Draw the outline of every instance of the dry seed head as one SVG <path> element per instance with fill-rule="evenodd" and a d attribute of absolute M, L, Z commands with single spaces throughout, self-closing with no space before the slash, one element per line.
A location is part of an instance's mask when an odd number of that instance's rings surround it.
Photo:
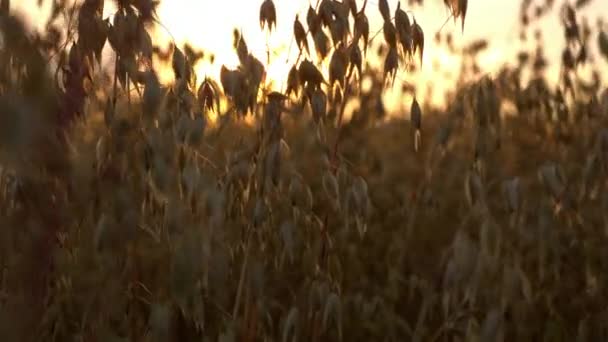
<path fill-rule="evenodd" d="M 312 6 L 309 6 L 309 8 L 307 12 L 307 17 L 306 19 L 309 30 L 313 35 L 320 30 L 321 30 L 321 20 L 317 14 Z"/>
<path fill-rule="evenodd" d="M 369 39 L 369 22 L 365 14 L 362 9 L 362 11 L 358 13 L 355 17 L 354 30 L 354 37 L 353 44 L 358 44 L 360 39 L 363 39 L 364 49 L 364 53 L 366 53 Z"/>
<path fill-rule="evenodd" d="M 378 2 L 379 10 L 383 19 L 385 22 L 389 22 L 391 19 L 389 6 L 387 0 L 379 0 Z"/>
<path fill-rule="evenodd" d="M 177 46 L 173 46 L 172 68 L 176 79 L 188 79 L 187 70 L 187 63 L 186 58 L 179 48 Z"/>
<path fill-rule="evenodd" d="M 385 85 L 390 75 L 393 79 L 393 84 L 396 77 L 396 73 L 399 65 L 398 54 L 396 48 L 390 48 L 388 53 L 385 59 L 384 66 L 384 76 L 383 81 Z"/>
<path fill-rule="evenodd" d="M 408 15 L 404 11 L 400 9 L 400 2 L 398 5 L 395 15 L 395 25 L 397 36 L 405 55 L 411 55 L 413 47 L 412 30 L 412 26 L 409 19 Z"/>
<path fill-rule="evenodd" d="M 324 31 L 320 29 L 314 33 L 313 34 L 313 39 L 318 58 L 322 61 L 326 58 L 329 53 L 330 46 L 329 39 L 326 35 Z"/>
<path fill-rule="evenodd" d="M 320 120 L 324 119 L 327 113 L 327 97 L 325 93 L 320 89 L 315 90 L 310 97 L 310 103 L 314 121 L 319 122 Z"/>
<path fill-rule="evenodd" d="M 238 98 L 241 92 L 246 85 L 245 82 L 245 77 L 240 70 L 231 70 L 227 69 L 223 64 L 220 70 L 220 81 L 226 95 L 233 98 Z"/>
<path fill-rule="evenodd" d="M 79 13 L 78 28 L 78 37 L 85 37 L 88 39 L 80 39 L 78 44 L 82 44 L 84 54 L 90 57 L 95 57 L 99 63 L 101 59 L 101 51 L 105 43 L 108 33 L 108 25 L 109 21 L 106 21 L 101 18 L 101 14 L 98 13 L 95 8 L 87 8 L 86 2 L 81 8 Z"/>
<path fill-rule="evenodd" d="M 297 68 L 294 64 L 290 70 L 288 74 L 287 83 L 286 93 L 289 97 L 292 94 L 298 95 L 300 88 L 300 84 L 299 73 Z"/>
<path fill-rule="evenodd" d="M 323 26 L 328 27 L 330 24 L 332 20 L 333 16 L 333 1 L 331 0 L 321 0 L 321 1 L 318 8 L 318 15 L 320 19 Z"/>
<path fill-rule="evenodd" d="M 142 97 L 142 109 L 144 117 L 145 118 L 150 120 L 158 115 L 159 110 L 161 110 L 161 104 L 163 100 L 164 95 L 161 89 L 160 83 L 156 75 L 153 71 L 148 71 L 145 78 L 145 84 L 144 91 Z"/>
<path fill-rule="evenodd" d="M 268 101 L 265 107 L 263 119 L 262 123 L 263 127 L 263 131 L 268 137 L 273 139 L 271 141 L 279 141 L 282 134 L 281 115 L 283 108 L 282 101 L 287 97 L 277 92 L 273 92 L 268 95 Z"/>
<path fill-rule="evenodd" d="M 253 91 L 257 93 L 257 89 L 262 81 L 264 80 L 266 73 L 263 63 L 256 58 L 250 53 L 247 58 L 245 63 L 243 63 L 244 71 L 245 74 Z"/>
<path fill-rule="evenodd" d="M 409 18 L 406 12 L 401 9 L 400 6 L 400 0 L 397 5 L 397 8 L 395 12 L 395 24 L 397 31 L 398 35 L 404 32 L 409 32 L 411 29 L 410 25 L 411 25 Z"/>
<path fill-rule="evenodd" d="M 421 126 L 422 114 L 420 106 L 415 97 L 414 98 L 411 107 L 410 112 L 411 118 L 410 116 L 411 123 L 413 128 L 417 130 L 421 130 Z"/>
<path fill-rule="evenodd" d="M 352 72 L 353 68 L 356 68 L 358 73 L 358 77 L 362 79 L 362 54 L 360 49 L 357 43 L 353 42 L 349 47 L 349 69 L 348 74 L 349 76 Z"/>
<path fill-rule="evenodd" d="M 413 52 L 415 53 L 418 50 L 420 53 L 420 63 L 422 66 L 424 47 L 424 34 L 420 25 L 416 22 L 415 18 L 412 27 Z"/>
<path fill-rule="evenodd" d="M 233 47 L 236 51 L 238 57 L 241 64 L 246 64 L 248 59 L 249 53 L 249 51 L 247 45 L 243 36 L 242 37 L 242 33 L 235 29 L 233 31 Z"/>
<path fill-rule="evenodd" d="M 344 0 L 343 2 L 352 15 L 354 17 L 355 17 L 358 11 L 357 8 L 356 0 Z"/>
<path fill-rule="evenodd" d="M 464 29 L 464 25 L 467 11 L 468 1 L 469 0 L 444 0 L 444 2 L 450 9 L 455 22 L 458 18 L 462 18 L 461 19 L 462 32 Z"/>
<path fill-rule="evenodd" d="M 573 70 L 575 67 L 575 59 L 571 52 L 569 48 L 565 48 L 562 54 L 562 62 L 564 66 L 568 69 Z"/>
<path fill-rule="evenodd" d="M 332 13 L 335 19 L 338 20 L 342 21 L 347 30 L 349 30 L 348 26 L 350 6 L 346 1 L 339 2 L 334 0 L 332 3 Z"/>
<path fill-rule="evenodd" d="M 461 29 L 463 32 L 466 16 L 467 10 L 468 0 L 458 0 L 459 6 L 459 13 L 461 16 Z"/>
<path fill-rule="evenodd" d="M 276 91 L 272 91 L 267 95 L 268 101 L 268 103 L 272 103 L 280 112 L 283 109 L 282 102 L 288 99 L 288 97 L 281 93 Z"/>
<path fill-rule="evenodd" d="M 197 94 L 198 103 L 202 107 L 203 111 L 208 110 L 214 111 L 219 113 L 220 99 L 220 90 L 217 84 L 212 78 L 206 77 L 199 87 Z"/>
<path fill-rule="evenodd" d="M 108 35 L 108 40 L 113 49 L 121 54 L 127 51 L 128 46 L 125 42 L 127 27 L 127 19 L 123 11 L 118 11 L 114 16 L 112 24 L 109 28 Z"/>
<path fill-rule="evenodd" d="M 396 48 L 396 30 L 394 25 L 389 21 L 385 21 L 383 25 L 383 33 L 385 41 L 387 44 L 391 49 Z"/>
<path fill-rule="evenodd" d="M 346 75 L 347 66 L 348 60 L 347 52 L 345 47 L 341 46 L 335 50 L 330 60 L 329 71 L 329 83 L 330 87 L 333 87 L 336 81 L 339 83 L 342 88 L 344 88 L 344 79 Z"/>
<path fill-rule="evenodd" d="M 337 19 L 330 22 L 330 32 L 334 48 L 337 48 L 339 44 L 346 44 L 347 32 L 348 26 L 341 20 Z"/>
<path fill-rule="evenodd" d="M 260 13 L 259 18 L 260 26 L 263 31 L 266 25 L 271 32 L 276 26 L 276 19 L 277 21 L 276 10 L 274 4 L 271 0 L 264 0 L 260 8 Z"/>
<path fill-rule="evenodd" d="M 334 106 L 338 106 L 342 103 L 343 97 L 342 91 L 340 87 L 334 87 L 333 92 L 331 96 L 331 102 Z"/>
<path fill-rule="evenodd" d="M 417 153 L 421 146 L 421 139 L 422 137 L 421 132 L 421 128 L 422 114 L 421 109 L 415 97 L 414 98 L 411 107 L 410 112 L 410 116 L 411 124 L 413 129 L 414 143 L 414 149 Z"/>
<path fill-rule="evenodd" d="M 296 15 L 293 26 L 294 34 L 296 41 L 297 45 L 301 52 L 302 52 L 303 47 L 305 49 L 307 54 L 309 55 L 310 54 L 307 37 L 306 32 L 302 24 L 299 19 L 298 15 L 296 13 Z"/>
<path fill-rule="evenodd" d="M 303 60 L 300 64 L 298 72 L 300 81 L 302 85 L 307 85 L 313 88 L 318 88 L 322 83 L 327 84 L 322 74 L 313 63 L 308 60 Z"/>

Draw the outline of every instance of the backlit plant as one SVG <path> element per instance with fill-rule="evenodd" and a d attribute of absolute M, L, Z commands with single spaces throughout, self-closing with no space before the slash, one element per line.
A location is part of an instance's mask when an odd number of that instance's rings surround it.
<path fill-rule="evenodd" d="M 463 57 L 458 86 L 448 93 L 445 108 L 436 108 L 421 100 L 421 88 L 404 84 L 401 76 L 421 66 L 427 36 L 415 14 L 421 1 L 319 0 L 299 18 L 277 18 L 280 1 L 260 0 L 259 28 L 273 34 L 279 21 L 291 22 L 299 56 L 289 69 L 284 92 L 272 91 L 263 62 L 251 54 L 243 33 L 235 29 L 230 39 L 239 62 L 236 68 L 221 66 L 220 77 L 198 79 L 193 67 L 210 54 L 187 45 L 158 47 L 148 30 L 158 23 L 155 0 L 115 0 L 116 14 L 104 18 L 104 0 L 87 0 L 74 5 L 55 0 L 46 31 L 32 34 L 3 0 L 0 7 L 0 109 L 0 334 L 6 341 L 252 341 L 341 340 L 440 341 L 600 341 L 608 339 L 606 296 L 608 260 L 608 91 L 599 76 L 608 59 L 607 29 L 602 22 L 594 30 L 578 13 L 591 1 L 564 2 L 559 14 L 565 37 L 558 84 L 550 84 L 540 37 L 535 52 L 520 51 L 517 62 L 494 75 L 482 73 L 477 56 L 489 46 L 484 40 L 458 47 L 449 34 L 439 30 L 434 39 Z M 522 39 L 533 20 L 554 13 L 555 1 L 524 1 L 521 8 Z M 382 92 L 398 88 L 410 95 L 405 112 L 387 116 Z M 463 32 L 468 4 L 466 0 L 444 1 L 450 17 Z M 370 32 L 369 14 L 378 10 L 383 29 Z M 175 81 L 163 85 L 158 76 L 161 67 L 171 68 Z M 111 54 L 111 68 L 101 64 L 104 47 Z M 583 66 L 596 71 L 585 79 Z"/>

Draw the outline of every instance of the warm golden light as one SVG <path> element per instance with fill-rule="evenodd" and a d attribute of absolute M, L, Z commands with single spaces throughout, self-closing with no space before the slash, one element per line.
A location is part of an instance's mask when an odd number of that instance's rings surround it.
<path fill-rule="evenodd" d="M 298 50 L 292 40 L 293 21 L 297 13 L 304 19 L 310 1 L 274 0 L 278 18 L 276 29 L 271 33 L 261 30 L 258 19 L 261 0 L 228 0 L 216 1 L 194 0 L 164 0 L 158 9 L 159 20 L 165 27 L 157 27 L 153 36 L 159 45 L 165 45 L 173 40 L 180 46 L 187 42 L 215 55 L 215 64 L 201 63 L 194 67 L 200 81 L 206 76 L 217 78 L 222 64 L 233 68 L 239 63 L 232 46 L 232 32 L 235 28 L 242 31 L 250 52 L 266 65 L 267 81 L 274 90 L 282 90 L 289 70 L 297 58 Z M 513 61 L 518 51 L 519 21 L 518 15 L 519 1 L 470 1 L 464 33 L 460 31 L 460 24 L 449 21 L 442 30 L 453 32 L 455 44 L 461 44 L 482 38 L 489 39 L 489 49 L 480 55 L 480 66 L 487 72 L 494 72 L 507 61 Z M 423 64 L 415 79 L 420 86 L 432 83 L 433 93 L 432 103 L 443 103 L 443 91 L 454 85 L 455 79 L 447 79 L 442 75 L 449 74 L 453 76 L 458 73 L 459 58 L 448 53 L 445 49 L 434 42 L 433 36 L 446 20 L 448 13 L 442 1 L 425 1 L 426 5 L 409 8 L 406 1 L 401 0 L 409 14 L 414 16 L 425 32 L 425 50 Z M 563 35 L 560 28 L 558 14 L 554 13 L 539 24 L 545 29 L 546 53 L 549 60 L 558 60 L 563 42 Z M 31 18 L 42 18 L 49 10 L 50 1 L 44 1 L 41 8 L 36 7 L 37 0 L 12 1 L 13 8 Z M 600 17 L 608 17 L 608 6 L 601 5 L 602 1 L 595 1 L 581 12 L 592 24 Z M 367 10 L 372 34 L 382 28 L 376 0 L 368 0 Z M 397 98 L 392 98 L 390 90 L 387 94 L 387 103 L 396 109 L 401 107 Z M 105 10 L 107 17 L 113 14 L 112 2 L 107 1 Z M 556 79 L 558 65 L 554 62 L 549 79 Z M 166 82 L 171 78 L 170 71 L 160 72 Z M 42 20 L 32 20 L 38 29 L 42 29 Z M 395 86 L 409 76 L 402 72 Z M 398 0 L 388 0 L 389 5 L 393 11 Z M 422 93 L 416 95 L 423 100 L 426 94 Z M 363 0 L 356 3 L 362 7 Z"/>

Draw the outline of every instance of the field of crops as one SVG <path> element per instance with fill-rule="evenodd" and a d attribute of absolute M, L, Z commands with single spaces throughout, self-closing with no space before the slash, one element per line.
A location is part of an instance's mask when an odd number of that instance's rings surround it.
<path fill-rule="evenodd" d="M 533 19 L 559 9 L 566 44 L 560 61 L 545 61 L 541 49 L 520 52 L 518 61 L 494 74 L 484 74 L 474 60 L 487 45 L 483 40 L 453 51 L 467 57 L 456 88 L 448 92 L 443 108 L 418 100 L 416 86 L 401 88 L 408 100 L 406 112 L 392 112 L 383 101 L 383 92 L 402 86 L 400 76 L 421 64 L 426 38 L 451 44 L 450 37 L 418 24 L 407 3 L 345 0 L 321 0 L 311 6 L 306 16 L 293 21 L 294 45 L 301 51 L 288 76 L 285 92 L 270 91 L 265 76 L 265 64 L 253 56 L 237 30 L 232 38 L 240 63 L 236 70 L 222 66 L 220 79 L 197 79 L 193 66 L 206 54 L 189 46 L 157 47 L 147 30 L 158 23 L 154 11 L 158 3 L 151 0 L 119 0 L 112 19 L 102 17 L 104 0 L 86 0 L 76 6 L 57 0 L 45 34 L 32 34 L 1 0 L 0 13 L 0 336 L 6 341 L 608 341 L 608 89 L 601 74 L 608 62 L 608 26 L 591 26 L 577 14 L 591 2 L 522 1 L 522 33 Z M 260 29 L 273 31 L 279 0 L 260 0 Z M 443 0 L 458 27 L 467 25 L 467 0 Z M 366 13 L 379 11 L 385 23 L 374 44 Z M 103 48 L 110 47 L 116 63 L 109 72 L 100 63 Z M 162 85 L 157 74 L 162 64 L 172 69 L 175 82 Z M 547 63 L 560 64 L 559 82 L 554 85 L 547 80 Z M 366 61 L 379 58 L 383 67 L 376 69 Z"/>

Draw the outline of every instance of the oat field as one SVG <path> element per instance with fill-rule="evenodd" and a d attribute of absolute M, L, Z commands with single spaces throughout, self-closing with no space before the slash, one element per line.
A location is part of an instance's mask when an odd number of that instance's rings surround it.
<path fill-rule="evenodd" d="M 457 85 L 446 94 L 443 107 L 421 100 L 422 87 L 401 80 L 421 66 L 426 40 L 451 45 L 453 41 L 443 28 L 420 26 L 415 17 L 423 1 L 322 0 L 313 2 L 304 17 L 276 18 L 280 0 L 259 0 L 259 29 L 272 34 L 278 20 L 293 21 L 293 48 L 299 50 L 282 91 L 270 89 L 264 62 L 254 56 L 238 29 L 230 38 L 240 63 L 237 69 L 222 65 L 219 79 L 197 75 L 193 66 L 211 55 L 188 45 L 157 46 L 150 28 L 162 24 L 156 15 L 157 0 L 115 0 L 116 14 L 103 17 L 104 0 L 53 1 L 53 10 L 44 33 L 32 33 L 22 19 L 10 12 L 9 0 L 1 0 L 0 7 L 0 334 L 2 341 L 566 341 L 608 341 L 608 90 L 604 73 L 608 64 L 608 24 L 585 21 L 579 12 L 594 1 L 521 1 L 521 33 L 533 37 L 533 22 L 546 15 L 559 15 L 565 41 L 560 61 L 546 60 L 541 47 L 521 50 L 517 60 L 494 73 L 485 73 L 477 61 L 479 52 L 489 48 L 487 40 L 449 48 L 464 58 Z M 461 32 L 474 17 L 467 17 L 468 0 L 443 0 L 449 16 L 445 23 Z M 406 110 L 390 110 L 382 94 L 397 89 L 403 93 Z M 380 32 L 370 30 L 368 15 L 379 12 L 384 23 Z M 158 73 L 169 67 L 175 80 L 168 85 L 160 81 Z M 549 80 L 548 64 L 560 65 L 557 84 Z M 113 57 L 110 67 L 101 63 L 103 50 Z"/>

